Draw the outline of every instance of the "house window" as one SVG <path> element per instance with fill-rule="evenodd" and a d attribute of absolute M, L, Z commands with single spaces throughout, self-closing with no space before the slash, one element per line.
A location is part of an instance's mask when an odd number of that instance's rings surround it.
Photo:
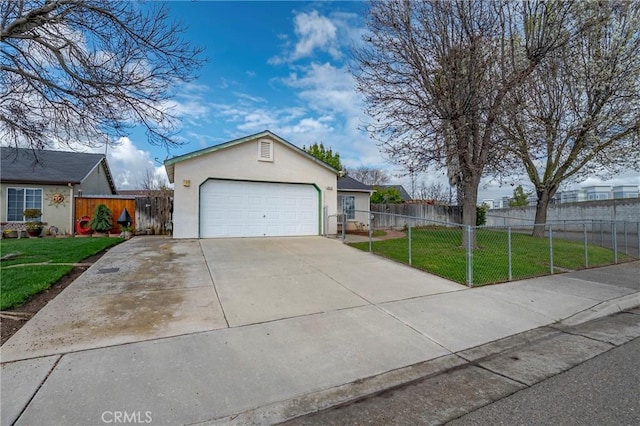
<path fill-rule="evenodd" d="M 273 161 L 273 145 L 272 141 L 266 140 L 258 140 L 258 161 Z"/>
<path fill-rule="evenodd" d="M 355 196 L 351 195 L 338 195 L 338 210 L 339 214 L 345 214 L 348 221 L 349 220 L 355 220 Z"/>
<path fill-rule="evenodd" d="M 24 188 L 8 188 L 7 197 L 7 221 L 24 221 L 23 211 L 26 209 L 38 209 L 42 210 L 42 189 Z"/>

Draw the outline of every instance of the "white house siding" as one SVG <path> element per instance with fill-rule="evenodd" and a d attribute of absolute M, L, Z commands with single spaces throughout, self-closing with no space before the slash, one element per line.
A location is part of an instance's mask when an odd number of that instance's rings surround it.
<path fill-rule="evenodd" d="M 338 195 L 351 195 L 355 197 L 355 218 L 347 221 L 347 230 L 358 230 L 359 228 L 366 227 L 365 229 L 368 229 L 369 217 L 368 212 L 370 208 L 370 192 L 360 192 L 339 190 Z M 341 211 L 341 207 L 339 206 L 337 211 Z"/>
<path fill-rule="evenodd" d="M 335 215 L 337 199 L 336 191 L 337 179 L 336 174 L 324 167 L 315 163 L 293 149 L 273 139 L 273 161 L 258 161 L 258 139 L 256 139 L 181 161 L 174 165 L 174 199 L 173 232 L 174 238 L 199 238 L 199 201 L 200 186 L 209 179 L 224 179 L 284 183 L 300 183 L 315 184 L 321 193 L 319 203 L 321 208 L 326 207 L 329 215 Z M 335 221 L 330 221 L 327 233 L 337 233 Z M 261 136 L 260 140 L 269 139 Z M 187 180 L 189 186 L 185 186 Z"/>

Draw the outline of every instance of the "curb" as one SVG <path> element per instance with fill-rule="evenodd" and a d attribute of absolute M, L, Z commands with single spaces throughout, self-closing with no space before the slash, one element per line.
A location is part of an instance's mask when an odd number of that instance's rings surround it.
<path fill-rule="evenodd" d="M 575 314 L 559 322 L 560 325 L 573 326 L 596 319 L 611 315 L 631 309 L 635 308 L 640 306 L 640 292 L 636 292 L 631 294 L 606 301 L 600 303 L 587 310 Z"/>
<path fill-rule="evenodd" d="M 549 325 L 541 327 L 510 336 L 472 348 L 408 366 L 334 387 L 305 394 L 220 418 L 215 418 L 191 425 L 238 425 L 279 424 L 334 408 L 338 408 L 392 390 L 404 387 L 412 383 L 431 379 L 446 373 L 477 365 L 484 359 L 489 359 L 511 351 L 542 343 L 565 331 L 559 331 Z M 578 325 L 590 320 L 608 316 L 640 306 L 640 292 L 599 303 L 590 309 L 569 317 L 566 321 L 571 320 L 573 325 Z M 605 342 L 600 342 L 612 348 L 616 346 Z"/>
<path fill-rule="evenodd" d="M 194 424 L 190 426 L 217 425 L 244 425 L 277 424 L 328 409 L 348 404 L 406 384 L 427 378 L 437 376 L 445 372 L 467 365 L 467 361 L 455 354 L 449 354 L 435 359 L 408 366 L 338 386 L 318 391 L 281 401 L 233 415 Z"/>

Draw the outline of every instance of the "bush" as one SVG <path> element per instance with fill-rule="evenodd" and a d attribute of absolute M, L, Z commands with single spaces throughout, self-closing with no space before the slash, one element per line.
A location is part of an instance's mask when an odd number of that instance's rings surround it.
<path fill-rule="evenodd" d="M 110 210 L 107 206 L 103 204 L 99 204 L 96 208 L 93 216 L 89 224 L 89 225 L 95 232 L 104 233 L 108 232 L 113 227 L 112 222 L 113 221 L 112 214 Z"/>
<path fill-rule="evenodd" d="M 476 227 L 477 226 L 482 226 L 486 224 L 486 215 L 487 205 L 483 203 L 481 206 L 477 207 Z"/>

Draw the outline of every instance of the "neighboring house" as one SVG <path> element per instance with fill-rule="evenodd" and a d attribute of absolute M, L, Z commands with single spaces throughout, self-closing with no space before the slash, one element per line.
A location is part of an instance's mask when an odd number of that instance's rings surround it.
<path fill-rule="evenodd" d="M 55 226 L 62 233 L 72 234 L 74 230 L 74 196 L 85 195 L 109 195 L 117 193 L 105 156 L 101 154 L 55 151 L 37 151 L 37 162 L 33 150 L 20 148 L 0 147 L 0 207 L 1 205 L 0 222 L 24 223 L 23 210 L 30 208 L 42 210 L 41 222 L 47 222 L 47 227 Z"/>
<path fill-rule="evenodd" d="M 337 185 L 338 191 L 337 206 L 339 231 L 341 231 L 342 222 L 342 218 L 346 216 L 347 225 L 345 230 L 361 230 L 368 229 L 370 204 L 370 197 L 375 191 L 372 186 L 366 185 L 348 176 L 345 176 L 338 179 Z M 345 216 L 342 216 L 343 212 Z"/>
<path fill-rule="evenodd" d="M 398 190 L 403 201 L 407 202 L 412 200 L 412 198 L 402 185 L 375 185 L 376 188 L 386 189 L 387 188 L 394 188 Z"/>
<path fill-rule="evenodd" d="M 249 237 L 258 236 L 285 236 L 333 234 L 337 233 L 336 215 L 338 171 L 294 145 L 269 131 L 259 133 L 166 160 L 165 167 L 170 182 L 174 184 L 173 234 L 175 238 Z"/>

